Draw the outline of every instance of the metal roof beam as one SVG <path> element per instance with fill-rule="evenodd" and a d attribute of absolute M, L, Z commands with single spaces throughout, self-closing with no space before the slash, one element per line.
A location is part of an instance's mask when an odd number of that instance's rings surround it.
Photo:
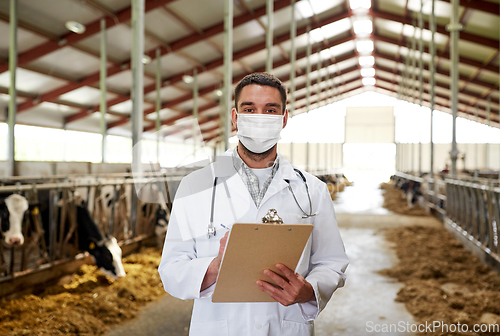
<path fill-rule="evenodd" d="M 499 67 L 492 64 L 485 64 L 481 62 L 468 58 L 460 56 L 459 61 L 461 63 L 485 70 L 487 70 L 498 74 L 499 70 Z M 373 34 L 373 41 L 379 41 L 401 46 L 405 47 L 408 39 L 404 38 L 401 42 L 393 38 L 383 36 L 378 34 Z M 436 54 L 436 57 L 444 58 L 449 60 L 450 56 L 448 52 L 440 52 Z M 429 48 L 424 46 L 424 52 L 429 54 Z"/>
<path fill-rule="evenodd" d="M 257 52 L 263 49 L 262 46 L 266 42 L 263 42 L 236 53 L 233 55 L 233 59 L 238 59 L 252 53 Z M 321 50 L 329 48 L 349 41 L 354 37 L 348 36 L 331 41 L 325 46 L 322 42 L 320 43 Z M 180 104 L 191 99 L 191 95 L 188 94 L 171 101 L 163 103 L 161 109 Z M 207 94 L 215 90 L 219 87 L 219 84 L 215 84 L 218 86 L 211 85 L 200 90 L 200 96 Z M 211 62 L 206 65 L 206 69 L 209 69 L 217 67 L 221 65 L 222 60 L 219 59 Z M 110 127 L 114 127 L 119 126 L 128 122 L 128 120 L 124 119 L 110 124 Z M 275 62 L 275 68 L 289 63 L 289 60 L 282 60 Z M 170 85 L 181 80 L 183 74 L 179 74 L 177 81 L 169 80 Z M 233 83 L 238 82 L 244 76 L 248 74 L 246 72 L 243 76 L 238 76 L 235 80 L 233 77 Z M 305 57 L 307 53 L 303 52 L 297 55 L 297 59 L 301 59 Z M 154 112 L 154 109 L 149 109 L 144 111 L 145 115 Z M 282 35 L 282 38 L 289 38 L 289 33 Z M 149 92 L 147 86 L 145 89 L 145 94 Z M 265 69 L 258 69 L 254 71 L 262 71 Z"/>
<path fill-rule="evenodd" d="M 497 4 L 488 1 L 478 0 L 470 1 L 472 0 L 460 0 L 460 6 L 466 8 L 472 9 L 485 12 L 492 14 L 497 15 L 499 14 L 500 6 Z M 440 0 L 444 2 L 450 3 L 450 0 Z"/>
<path fill-rule="evenodd" d="M 484 87 L 489 90 L 493 90 L 497 88 L 497 86 L 493 84 L 484 82 L 476 79 L 472 79 L 468 76 L 460 75 L 459 78 L 460 80 L 465 82 L 468 84 L 473 84 Z M 377 58 L 385 59 L 390 61 L 394 61 L 393 57 L 389 55 L 385 55 L 376 51 L 372 54 Z M 450 75 L 448 70 L 439 69 L 439 67 L 436 68 L 436 73 L 449 77 Z M 396 66 L 394 70 L 393 69 L 395 75 L 400 73 Z M 430 70 L 428 65 L 424 65 L 424 70 Z M 407 58 L 402 56 L 402 63 Z"/>
<path fill-rule="evenodd" d="M 40 95 L 36 103 L 32 101 L 27 102 L 19 106 L 18 113 L 31 108 L 44 101 L 50 101 L 63 94 L 84 86 L 91 85 L 99 80 L 99 72 L 96 72 L 76 82 L 69 83 L 61 87 L 47 93 Z M 168 53 L 174 52 L 205 39 L 223 32 L 223 23 L 218 23 L 208 28 L 204 29 L 202 34 L 196 32 L 186 37 L 184 37 L 170 43 L 168 48 L 164 45 L 161 46 L 161 54 L 162 56 Z M 262 6 L 250 14 L 242 14 L 234 19 L 234 27 L 241 25 L 261 16 L 266 14 L 266 6 Z M 112 76 L 126 70 L 130 69 L 130 59 L 119 65 L 113 65 L 107 68 L 108 77 Z M 289 0 L 280 0 L 275 3 L 274 8 L 275 12 L 289 5 Z M 77 115 L 70 116 L 67 122 L 77 120 L 88 115 L 83 111 Z M 145 53 L 153 59 L 156 58 L 156 47 Z M 145 88 L 145 94 L 155 90 L 155 85 L 153 84 Z M 189 71 L 191 73 L 197 68 L 199 74 L 205 70 L 203 67 L 196 67 Z M 171 0 L 163 0 L 158 1 L 159 5 L 163 5 Z M 186 72 L 184 72 L 177 77 L 179 82 Z M 128 100 L 130 97 L 119 101 L 122 102 Z M 146 4 L 146 10 L 148 10 L 148 4 Z M 107 18 L 108 28 L 109 26 L 109 20 Z M 97 24 L 99 30 L 99 22 Z"/>
<path fill-rule="evenodd" d="M 160 125 L 171 125 L 176 121 L 188 117 L 192 115 L 192 111 L 187 111 L 181 115 L 172 117 L 168 119 L 163 120 Z M 338 76 L 342 76 L 359 70 L 359 66 L 357 65 L 346 69 L 340 72 Z M 207 110 L 218 106 L 217 102 L 203 106 L 199 111 L 200 113 Z M 339 63 L 357 56 L 353 53 L 349 53 L 343 57 L 338 59 Z M 235 78 L 233 78 L 233 83 L 237 82 L 242 79 L 246 75 L 242 75 Z M 304 84 L 296 88 L 296 92 L 306 87 Z M 290 79 L 288 75 L 287 77 L 282 77 L 282 82 L 286 82 Z M 145 132 L 150 131 L 154 128 L 150 127 L 146 127 L 144 130 Z M 311 84 L 312 85 L 317 83 L 317 79 L 314 79 Z M 335 63 L 331 62 L 325 66 L 330 66 Z M 295 78 L 303 77 L 306 75 L 301 76 Z M 258 70 L 263 70 L 262 68 Z M 304 73 L 306 71 L 301 71 Z M 303 99 L 303 97 L 298 99 Z"/>
<path fill-rule="evenodd" d="M 462 95 L 466 95 L 470 97 L 472 97 L 478 100 L 483 100 L 485 99 L 481 96 L 476 94 L 476 93 L 468 91 L 461 91 L 460 94 Z M 378 70 L 386 72 L 391 73 L 392 70 L 388 68 L 383 67 L 379 65 L 374 65 L 375 70 Z M 435 86 L 444 89 L 449 90 L 449 85 L 435 83 Z M 464 100 L 459 101 L 464 105 L 473 106 L 470 103 Z M 491 101 L 498 104 L 500 100 L 491 98 Z M 398 75 L 402 76 L 401 72 L 397 71 Z M 429 84 L 429 82 L 425 80 L 424 84 Z M 483 105 L 487 103 L 483 101 Z"/>
<path fill-rule="evenodd" d="M 102 18 L 106 19 L 106 27 L 109 28 L 116 25 L 130 20 L 132 12 L 131 7 L 127 7 L 114 14 L 116 20 L 106 15 L 105 17 L 97 19 L 86 26 L 86 31 L 82 34 L 76 34 L 72 32 L 69 32 L 60 37 L 58 41 L 51 40 L 44 43 L 22 53 L 18 57 L 18 66 L 21 66 L 57 50 L 74 44 L 100 32 L 100 22 Z M 145 7 L 145 12 L 153 10 L 160 6 L 176 0 L 146 0 Z M 8 66 L 5 64 L 0 64 L 0 74 L 8 70 Z"/>
<path fill-rule="evenodd" d="M 484 45 L 494 49 L 499 49 L 499 41 L 494 39 L 489 38 L 475 34 L 462 31 L 460 33 L 460 39 L 466 41 L 470 42 Z M 371 9 L 369 12 L 374 18 L 378 18 L 403 23 L 401 24 L 412 25 L 412 18 L 411 14 L 405 17 L 399 15 L 386 12 L 379 10 Z M 447 36 L 451 36 L 444 25 L 436 25 L 436 32 Z M 424 29 L 430 30 L 428 22 L 424 22 Z"/>
<path fill-rule="evenodd" d="M 186 18 L 177 11 L 164 6 L 160 8 L 176 20 L 182 24 L 192 32 L 196 32 L 201 35 L 203 31 L 193 23 Z M 216 43 L 210 38 L 208 38 L 204 41 L 209 44 L 222 54 L 223 54 L 223 48 Z M 237 62 L 246 70 L 251 71 L 250 67 L 244 63 L 240 61 Z M 216 73 L 216 77 L 220 77 L 218 73 Z M 186 55 L 185 53 L 182 55 Z M 196 64 L 199 65 L 201 64 Z"/>
<path fill-rule="evenodd" d="M 353 91 L 363 88 L 365 86 L 360 85 L 348 90 L 346 90 L 342 92 L 339 93 L 341 94 L 346 94 Z M 220 134 L 221 133 L 217 134 L 208 138 L 207 138 L 203 140 L 207 143 L 215 139 L 220 136 L 222 135 Z M 301 106 L 297 109 L 301 109 L 306 107 L 306 105 L 302 105 L 304 106 Z M 317 100 L 316 102 L 313 103 L 317 103 Z M 299 112 L 298 114 L 300 114 Z"/>
<path fill-rule="evenodd" d="M 438 106 L 442 108 L 440 109 L 436 109 L 443 112 L 450 113 L 451 115 L 451 110 L 449 106 L 441 104 L 437 102 L 435 102 L 435 106 Z M 389 85 L 393 84 L 390 81 L 380 77 L 381 76 L 375 76 L 377 82 L 379 81 L 387 84 Z M 385 90 L 390 91 L 397 94 L 397 90 L 376 84 L 375 85 L 375 86 Z M 460 105 L 459 107 L 459 112 L 465 114 L 476 117 L 475 116 L 474 112 L 470 112 L 466 110 L 460 109 Z M 441 94 L 436 93 L 435 96 L 442 99 L 449 101 L 449 97 L 446 96 Z M 487 118 L 485 116 L 481 116 L 479 117 L 485 121 L 486 121 Z M 424 98 L 423 101 L 429 104 L 430 106 L 429 100 Z M 424 93 L 429 94 L 430 94 L 428 90 L 424 89 Z M 479 109 L 477 110 L 482 111 L 486 114 L 485 110 Z M 499 122 L 498 117 L 497 118 L 497 122 Z M 486 122 L 483 123 L 486 124 Z"/>

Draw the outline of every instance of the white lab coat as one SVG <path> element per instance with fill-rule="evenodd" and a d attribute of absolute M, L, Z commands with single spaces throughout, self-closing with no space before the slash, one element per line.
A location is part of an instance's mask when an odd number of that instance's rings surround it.
<path fill-rule="evenodd" d="M 312 211 L 319 215 L 306 219 L 301 218 L 302 213 L 294 200 L 285 180 L 289 181 L 300 205 L 306 212 L 310 211 L 305 184 L 293 169 L 292 165 L 280 154 L 280 165 L 259 207 L 256 207 L 246 186 L 232 164 L 232 150 L 228 150 L 222 159 L 183 178 L 177 192 L 165 242 L 159 271 L 165 290 L 173 296 L 182 299 L 195 299 L 190 328 L 190 336 L 218 336 L 235 335 L 239 336 L 282 335 L 299 336 L 314 335 L 313 321 L 325 306 L 336 289 L 343 286 L 348 261 L 337 225 L 332 201 L 325 184 L 304 171 L 312 201 Z M 259 223 L 270 209 L 276 209 L 285 224 L 313 224 L 314 228 L 296 270 L 313 286 L 316 301 L 286 307 L 278 303 L 211 303 L 214 285 L 199 293 L 208 266 L 218 253 L 220 239 L 227 231 L 222 225 L 229 227 L 234 223 Z M 207 239 L 207 230 L 210 219 L 214 176 L 218 177 L 215 200 L 214 215 L 215 238 Z"/>

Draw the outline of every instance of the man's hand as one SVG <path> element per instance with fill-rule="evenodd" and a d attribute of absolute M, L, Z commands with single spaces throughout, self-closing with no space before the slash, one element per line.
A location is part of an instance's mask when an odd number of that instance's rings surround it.
<path fill-rule="evenodd" d="M 278 302 L 285 306 L 288 306 L 297 303 L 304 303 L 315 299 L 314 291 L 312 285 L 306 281 L 304 277 L 297 273 L 295 273 L 283 264 L 277 264 L 276 267 L 279 270 L 285 275 L 286 279 L 284 279 L 277 274 L 269 270 L 264 270 L 264 274 L 273 280 L 279 287 L 274 286 L 267 282 L 259 280 L 258 279 L 257 284 L 261 290 L 265 292 Z"/>
<path fill-rule="evenodd" d="M 208 268 L 201 286 L 201 291 L 202 291 L 211 286 L 216 281 L 222 259 L 227 241 L 229 230 L 225 235 L 220 241 L 219 251 L 217 257 L 213 259 Z"/>

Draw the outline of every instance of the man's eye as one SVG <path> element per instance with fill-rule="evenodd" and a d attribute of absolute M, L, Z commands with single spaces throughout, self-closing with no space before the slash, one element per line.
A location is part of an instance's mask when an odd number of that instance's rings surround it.
<path fill-rule="evenodd" d="M 245 114 L 246 113 L 250 113 L 254 112 L 254 109 L 253 109 L 247 108 L 249 109 L 244 109 Z"/>
<path fill-rule="evenodd" d="M 277 113 L 277 111 L 272 109 L 270 109 L 265 112 L 269 113 L 273 113 L 273 114 Z"/>

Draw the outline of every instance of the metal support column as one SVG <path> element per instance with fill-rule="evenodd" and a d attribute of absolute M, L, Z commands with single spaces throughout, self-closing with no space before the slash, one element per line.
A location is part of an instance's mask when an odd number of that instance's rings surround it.
<path fill-rule="evenodd" d="M 458 107 L 458 86 L 459 68 L 458 70 L 459 52 L 458 48 L 459 34 L 462 26 L 459 22 L 459 0 L 452 0 L 452 9 L 451 22 L 447 27 L 450 32 L 450 55 L 451 67 L 450 71 L 451 79 L 450 85 L 451 95 L 451 106 L 453 119 L 452 130 L 452 148 L 450 153 L 452 166 L 451 167 L 451 172 L 453 177 L 457 177 L 457 161 L 458 153 L 456 138 L 456 123 Z"/>
<path fill-rule="evenodd" d="M 400 143 L 396 143 L 396 171 L 400 171 Z"/>
<path fill-rule="evenodd" d="M 414 173 L 414 169 L 415 153 L 414 144 L 412 141 L 410 144 L 411 148 L 410 146 L 411 164 L 410 173 L 412 174 Z"/>
<path fill-rule="evenodd" d="M 193 140 L 193 155 L 195 155 L 197 149 L 198 143 L 197 128 L 198 122 L 199 100 L 199 94 L 198 75 L 198 71 L 195 67 L 193 74 L 193 128 L 192 132 L 193 132 L 192 136 Z"/>
<path fill-rule="evenodd" d="M 334 82 L 333 77 L 331 73 L 330 68 L 329 66 L 326 67 L 327 73 L 327 94 L 328 104 L 332 104 L 334 101 Z"/>
<path fill-rule="evenodd" d="M 332 160 L 333 162 L 332 167 L 335 172 L 336 166 L 336 144 L 334 143 L 332 143 Z"/>
<path fill-rule="evenodd" d="M 100 122 L 100 126 L 102 138 L 102 147 L 101 145 L 102 161 L 103 163 L 107 162 L 106 157 L 106 142 L 107 125 L 106 121 L 107 105 L 106 96 L 107 90 L 106 86 L 107 70 L 107 43 L 106 20 L 104 17 L 100 22 L 101 33 L 100 40 L 100 103 L 100 109 L 101 115 Z"/>
<path fill-rule="evenodd" d="M 311 81 L 310 77 L 311 69 L 311 63 L 310 59 L 312 51 L 312 47 L 310 33 L 310 24 L 307 27 L 307 38 L 306 59 L 307 63 L 306 72 L 306 109 L 309 118 L 310 103 L 310 99 Z M 310 151 L 309 138 L 306 144 L 306 171 L 309 171 L 309 149 Z"/>
<path fill-rule="evenodd" d="M 320 53 L 321 49 L 321 45 L 319 44 L 318 43 L 317 52 L 318 59 L 317 68 L 317 81 L 316 85 L 317 95 L 317 107 L 321 106 L 322 101 L 321 100 L 321 87 L 322 77 L 321 75 L 322 61 Z"/>
<path fill-rule="evenodd" d="M 10 77 L 9 98 L 10 96 L 8 114 L 8 147 L 7 151 L 8 167 L 8 176 L 12 176 L 16 175 L 15 162 L 15 124 L 17 109 L 17 96 L 16 83 L 17 61 L 17 28 L 18 24 L 17 9 L 17 0 L 10 0 L 10 11 L 9 22 L 10 26 L 9 33 L 9 71 Z"/>
<path fill-rule="evenodd" d="M 320 169 L 320 146 L 321 148 L 319 141 L 317 144 L 317 151 L 316 155 L 317 155 L 316 161 L 318 162 L 316 162 L 317 168 L 316 166 L 316 171 L 319 171 Z"/>
<path fill-rule="evenodd" d="M 225 0 L 224 13 L 224 97 L 224 104 L 225 112 L 223 116 L 224 126 L 224 146 L 225 150 L 229 150 L 229 135 L 231 131 L 230 120 L 232 105 L 232 79 L 233 41 L 233 0 Z"/>
<path fill-rule="evenodd" d="M 295 86 L 296 64 L 296 50 L 295 46 L 296 32 L 295 7 L 295 0 L 291 0 L 291 17 L 290 40 L 291 44 L 290 57 L 290 63 L 291 67 L 290 74 L 290 104 L 289 117 L 292 118 L 295 113 L 295 92 L 296 84 Z M 293 138 L 290 144 L 290 163 L 294 163 L 294 153 Z"/>
<path fill-rule="evenodd" d="M 477 140 L 476 138 L 475 149 L 475 169 L 474 176 L 477 177 L 478 177 L 479 167 L 479 159 L 478 155 L 479 150 L 478 149 L 479 145 Z M 475 106 L 475 119 L 476 123 L 479 123 L 479 110 L 477 104 Z M 464 159 L 464 166 L 465 164 L 465 157 Z"/>
<path fill-rule="evenodd" d="M 410 63 L 412 52 L 411 45 L 409 41 L 407 44 L 407 48 L 408 52 L 405 60 L 405 64 L 403 73 L 402 82 L 401 96 L 401 100 L 405 100 L 408 102 L 410 101 L 409 96 L 409 91 L 410 83 L 409 85 L 410 71 Z"/>
<path fill-rule="evenodd" d="M 436 51 L 435 50 L 435 33 L 436 29 L 435 16 L 435 0 L 431 0 L 431 11 L 430 22 L 431 36 L 430 51 L 431 55 L 430 68 L 430 157 L 430 177 L 434 180 L 434 146 L 433 137 L 434 121 L 433 121 L 435 101 L 435 64 L 434 60 Z"/>
<path fill-rule="evenodd" d="M 419 39 L 419 97 L 419 112 L 422 112 L 423 88 L 423 27 L 423 0 L 420 0 L 420 9 L 418 17 L 420 34 Z M 418 146 L 419 158 L 418 168 L 419 176 L 422 176 L 422 147 L 421 134 L 423 128 L 419 127 L 419 142 Z"/>
<path fill-rule="evenodd" d="M 267 19 L 268 25 L 267 23 L 266 46 L 267 50 L 266 69 L 267 74 L 272 72 L 273 66 L 273 36 L 274 22 L 273 18 L 274 6 L 274 0 L 267 0 Z"/>
<path fill-rule="evenodd" d="M 156 111 L 156 120 L 155 127 L 157 139 L 156 138 L 157 144 L 157 161 L 160 165 L 160 147 L 161 135 L 160 131 L 161 123 L 160 115 L 161 105 L 161 97 L 160 93 L 161 89 L 161 52 L 160 48 L 156 48 L 156 77 L 155 75 L 156 82 L 156 99 L 155 103 Z"/>
<path fill-rule="evenodd" d="M 328 171 L 329 169 L 329 161 L 328 163 L 329 154 L 328 156 L 329 150 L 328 152 L 329 143 L 327 143 L 329 142 L 325 143 L 325 170 Z"/>
<path fill-rule="evenodd" d="M 412 103 L 415 103 L 416 99 L 416 94 L 415 96 L 417 82 L 416 84 L 416 31 L 416 23 L 413 19 L 412 23 L 414 30 L 414 31 L 412 39 L 412 64 L 411 68 L 412 70 L 411 77 L 412 81 L 411 85 L 412 89 L 411 91 L 412 97 Z"/>
<path fill-rule="evenodd" d="M 137 174 L 142 172 L 142 160 L 141 139 L 143 128 L 143 119 L 144 115 L 143 108 L 143 66 L 142 59 L 144 52 L 144 14 L 145 4 L 144 0 L 132 0 L 132 53 L 131 58 L 132 80 L 132 88 L 131 92 L 132 102 L 132 144 L 133 148 L 132 165 L 132 171 Z M 136 193 L 132 191 L 131 218 L 131 229 L 134 236 L 136 231 L 136 222 L 137 216 L 138 198 Z"/>
<path fill-rule="evenodd" d="M 490 143 L 489 134 L 490 134 L 488 131 L 488 137 L 487 141 L 485 145 L 485 170 L 489 170 L 490 164 L 490 156 L 489 141 Z M 487 114 L 487 123 L 491 130 L 491 98 L 489 95 L 487 98 L 487 104 L 486 108 Z"/>

